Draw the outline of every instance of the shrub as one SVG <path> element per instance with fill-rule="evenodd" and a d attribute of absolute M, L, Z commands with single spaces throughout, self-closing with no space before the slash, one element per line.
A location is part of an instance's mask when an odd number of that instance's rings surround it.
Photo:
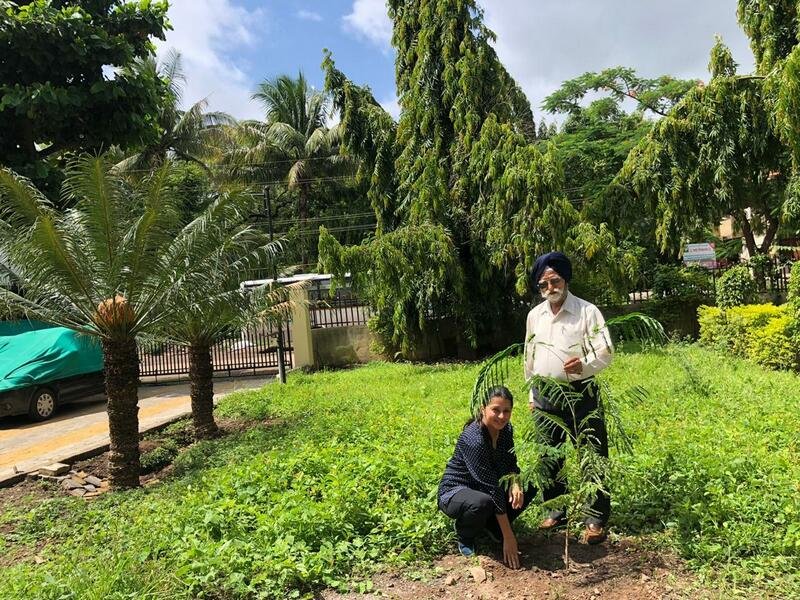
<path fill-rule="evenodd" d="M 714 293 L 709 271 L 701 267 L 670 265 L 658 265 L 652 272 L 652 295 L 650 299 L 636 307 L 637 312 L 641 312 L 658 320 L 671 336 L 696 338 L 698 334 L 696 312 L 699 306 L 713 301 Z"/>
<path fill-rule="evenodd" d="M 750 333 L 747 351 L 748 357 L 755 362 L 769 368 L 798 370 L 800 363 L 797 346 L 793 339 L 796 326 L 791 314 L 783 314 L 782 316 L 772 319 L 764 325 L 755 329 Z"/>
<path fill-rule="evenodd" d="M 698 341 L 704 345 L 714 347 L 727 346 L 722 341 L 723 337 L 725 320 L 723 311 L 719 307 L 703 305 L 698 308 L 698 319 L 700 330 Z"/>
<path fill-rule="evenodd" d="M 701 302 L 709 298 L 712 287 L 708 270 L 701 267 L 693 266 L 660 265 L 655 268 L 652 289 L 655 297 L 659 299 L 676 298 L 684 302 Z"/>
<path fill-rule="evenodd" d="M 787 298 L 788 302 L 793 305 L 796 311 L 800 309 L 800 261 L 796 261 L 792 266 L 788 283 Z"/>
<path fill-rule="evenodd" d="M 701 306 L 698 311 L 698 318 L 700 326 L 700 342 L 726 352 L 732 353 L 743 358 L 748 358 L 767 367 L 779 369 L 795 369 L 799 367 L 797 344 L 795 344 L 797 325 L 789 305 L 756 304 L 722 309 L 718 307 Z"/>
<path fill-rule="evenodd" d="M 757 286 L 747 266 L 739 265 L 728 270 L 717 280 L 716 287 L 716 297 L 717 305 L 723 308 L 745 305 L 751 303 L 755 300 L 757 292 Z"/>

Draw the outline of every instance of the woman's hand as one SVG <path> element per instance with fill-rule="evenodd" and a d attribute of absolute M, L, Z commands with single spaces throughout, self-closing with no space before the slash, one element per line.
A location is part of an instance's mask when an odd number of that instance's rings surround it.
<path fill-rule="evenodd" d="M 521 509 L 524 503 L 524 494 L 518 482 L 512 484 L 509 493 L 508 500 L 512 508 L 516 510 Z"/>
<path fill-rule="evenodd" d="M 503 543 L 503 551 L 504 561 L 509 568 L 518 569 L 520 566 L 519 552 L 516 538 L 513 534 L 505 536 L 504 534 Z"/>

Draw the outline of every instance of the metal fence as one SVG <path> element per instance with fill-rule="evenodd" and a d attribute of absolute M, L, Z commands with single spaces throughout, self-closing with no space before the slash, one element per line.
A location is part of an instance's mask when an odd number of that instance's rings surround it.
<path fill-rule="evenodd" d="M 760 292 L 781 294 L 787 292 L 793 261 L 771 258 L 764 261 L 763 265 L 757 266 L 747 262 L 721 264 L 714 268 L 705 269 L 708 275 L 708 281 L 697 291 L 702 294 L 714 298 L 717 279 L 733 266 L 744 265 L 750 268 Z M 653 276 L 642 279 L 633 291 L 629 291 L 628 298 L 629 303 L 640 303 L 656 297 L 653 291 Z"/>
<path fill-rule="evenodd" d="M 309 290 L 311 328 L 338 327 L 361 325 L 366 325 L 372 314 L 371 308 L 349 288 L 338 288 L 331 298 L 329 288 L 319 281 L 315 281 Z"/>
<path fill-rule="evenodd" d="M 211 351 L 213 371 L 220 374 L 235 375 L 248 374 L 278 368 L 277 329 L 264 326 L 253 326 L 227 338 L 212 347 Z M 186 375 L 189 371 L 189 356 L 187 348 L 173 344 L 142 341 L 139 345 L 140 377 L 153 377 L 157 381 L 158 377 Z M 291 368 L 293 356 L 289 322 L 283 324 L 284 346 L 284 361 L 287 368 Z"/>

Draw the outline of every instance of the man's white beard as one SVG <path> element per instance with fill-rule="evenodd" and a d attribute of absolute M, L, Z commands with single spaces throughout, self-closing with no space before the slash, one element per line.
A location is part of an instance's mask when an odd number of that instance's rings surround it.
<path fill-rule="evenodd" d="M 556 305 L 560 303 L 564 299 L 566 294 L 566 290 L 562 289 L 562 290 L 550 292 L 546 290 L 541 292 L 541 297 L 546 300 L 552 305 Z"/>

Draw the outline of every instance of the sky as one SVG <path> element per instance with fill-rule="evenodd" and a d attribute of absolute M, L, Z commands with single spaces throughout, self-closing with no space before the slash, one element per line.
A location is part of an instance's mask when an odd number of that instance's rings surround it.
<path fill-rule="evenodd" d="M 262 108 L 250 98 L 259 82 L 272 77 L 302 71 L 315 87 L 322 89 L 323 77 L 320 66 L 324 47 L 330 50 L 337 65 L 353 82 L 369 85 L 378 101 L 396 118 L 399 112 L 394 82 L 394 54 L 390 44 L 391 27 L 383 0 L 171 0 L 169 14 L 173 30 L 168 32 L 166 41 L 157 43 L 159 58 L 173 48 L 181 53 L 186 80 L 183 103 L 188 105 L 206 97 L 210 110 L 222 110 L 240 119 L 263 117 Z M 482 0 L 486 23 L 497 34 L 497 54 L 529 98 L 536 118 L 553 119 L 540 109 L 541 101 L 564 81 L 586 72 L 619 65 L 634 67 L 641 76 L 654 77 L 665 74 L 694 79 L 707 79 L 708 56 L 716 35 L 721 35 L 743 72 L 752 71 L 753 59 L 747 40 L 736 21 L 736 0 L 510 0 Z"/>

